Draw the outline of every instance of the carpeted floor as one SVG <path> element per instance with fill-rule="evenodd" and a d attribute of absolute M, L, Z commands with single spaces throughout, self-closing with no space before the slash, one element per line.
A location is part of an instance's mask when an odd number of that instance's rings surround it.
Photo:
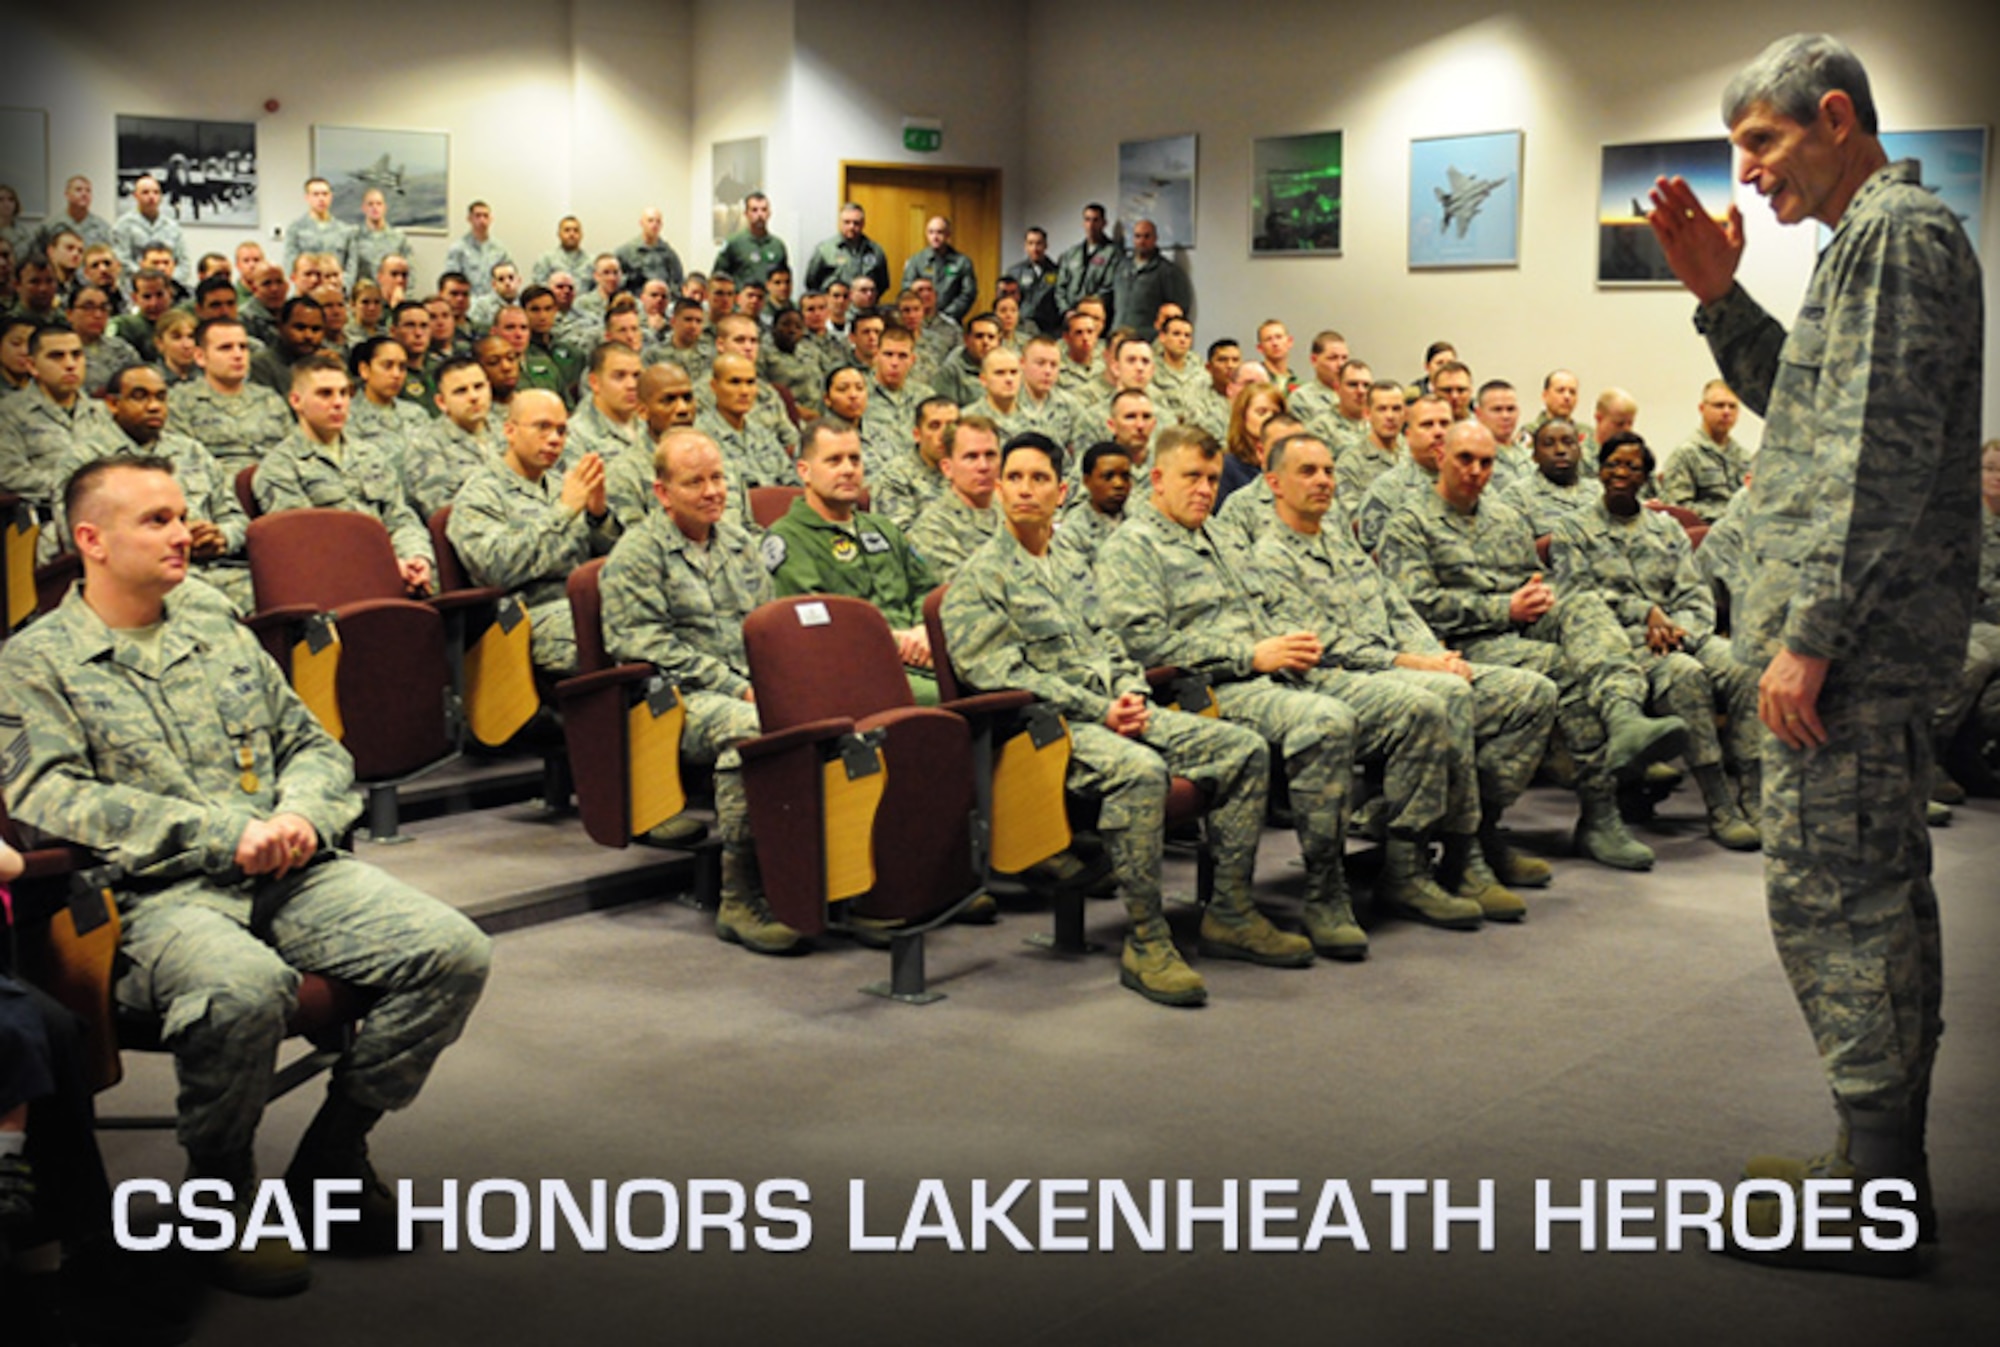
<path fill-rule="evenodd" d="M 671 902 L 641 902 L 501 934 L 488 998 L 416 1107 L 378 1129 L 377 1164 L 431 1206 L 457 1181 L 460 1246 L 370 1262 L 315 1259 L 315 1288 L 291 1302 L 204 1298 L 194 1341 L 213 1344 L 869 1343 L 1252 1343 L 1298 1341 L 1750 1343 L 1987 1341 L 2000 1325 L 2000 1158 L 1984 1126 L 2000 1112 L 2000 804 L 1975 803 L 1935 837 L 1947 949 L 1949 1030 L 1938 1072 L 1930 1143 L 1944 1240 L 1921 1281 L 1896 1283 L 1772 1271 L 1692 1251 L 1616 1252 L 1582 1251 L 1576 1223 L 1555 1225 L 1551 1252 L 1536 1252 L 1537 1180 L 1565 1207 L 1594 1179 L 1602 1217 L 1607 1180 L 1730 1180 L 1749 1152 L 1823 1150 L 1832 1121 L 1814 1052 L 1769 945 L 1758 862 L 1706 842 L 1685 789 L 1645 835 L 1662 854 L 1655 873 L 1631 877 L 1565 858 L 1524 925 L 1456 935 L 1393 921 L 1377 925 L 1369 962 L 1281 972 L 1206 962 L 1212 1003 L 1192 1013 L 1154 1007 L 1116 986 L 1117 904 L 1093 903 L 1089 918 L 1107 953 L 1064 960 L 1021 943 L 1049 917 L 1016 907 L 997 928 L 951 927 L 930 940 L 929 970 L 948 1000 L 921 1010 L 859 995 L 888 957 L 834 940 L 806 960 L 762 960 L 716 942 L 703 915 Z M 474 1250 L 467 1192 L 478 1179 L 563 1180 L 586 1206 L 593 1179 L 628 1195 L 627 1243 L 662 1238 L 669 1185 L 680 1217 L 670 1249 L 621 1249 L 614 1205 L 606 1252 L 583 1252 L 571 1227 L 530 1208 L 523 1250 Z M 115 1177 L 180 1177 L 180 1158 L 166 1133 L 115 1133 L 105 1143 Z M 1266 833 L 1260 891 L 1273 915 L 1289 915 L 1301 881 L 1290 836 Z M 1566 796 L 1537 790 L 1509 816 L 1517 832 L 1553 854 L 1573 814 Z M 260 1158 L 276 1174 L 317 1099 L 314 1085 L 268 1111 Z M 134 1076 L 103 1103 L 125 1113 L 171 1103 L 167 1063 L 128 1055 Z M 500 809 L 456 830 L 471 850 L 505 852 L 540 822 Z M 1469 1210 L 1434 1251 L 1439 1200 L 1471 1209 L 1491 1181 L 1490 1252 Z M 504 1187 L 480 1206 L 482 1239 L 507 1244 L 517 1209 Z M 1629 1198 L 1628 1237 L 1664 1240 L 1663 1196 Z M 1006 1210 L 1029 1252 L 973 1212 L 1018 1179 L 1031 1181 Z M 397 868 L 449 865 L 437 843 L 363 853 Z M 1352 1202 L 1327 1211 L 1317 1252 L 1299 1250 L 1332 1180 L 1347 1180 Z M 1160 1252 L 1139 1249 L 1153 1180 L 1164 1180 Z M 1398 1253 L 1394 1200 L 1377 1184 L 1418 1180 Z M 745 1248 L 730 1249 L 727 1216 L 738 1199 Z M 1122 1215 L 1109 1180 L 1123 1181 L 1135 1210 Z M 1191 865 L 1180 861 L 1169 883 L 1191 891 Z M 1193 909 L 1175 918 L 1191 945 Z"/>

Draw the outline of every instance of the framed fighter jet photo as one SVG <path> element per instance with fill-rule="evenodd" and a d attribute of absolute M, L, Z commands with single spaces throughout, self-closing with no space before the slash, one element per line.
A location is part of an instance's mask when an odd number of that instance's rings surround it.
<path fill-rule="evenodd" d="M 1411 140 L 1411 158 L 1408 266 L 1412 269 L 1518 266 L 1524 133 L 1516 131 Z"/>
<path fill-rule="evenodd" d="M 1343 132 L 1325 132 L 1261 138 L 1253 140 L 1251 186 L 1251 257 L 1340 256 L 1342 251 L 1343 173 Z"/>
<path fill-rule="evenodd" d="M 384 193 L 387 224 L 408 233 L 446 235 L 450 226 L 448 206 L 450 139 L 446 132 L 373 129 L 317 125 L 313 126 L 312 174 L 326 179 L 333 191 L 332 215 L 353 224 L 363 221 L 362 198 L 372 188 Z"/>
<path fill-rule="evenodd" d="M 1602 287 L 1679 287 L 1646 217 L 1650 207 L 1648 195 L 1658 178 L 1683 177 L 1711 216 L 1720 222 L 1726 221 L 1732 198 L 1732 150 L 1726 137 L 1603 146 L 1598 217 L 1597 282 Z"/>
<path fill-rule="evenodd" d="M 152 176 L 163 188 L 162 212 L 183 225 L 256 227 L 259 221 L 256 124 L 120 115 L 115 118 L 118 212 L 133 210 L 132 192 L 140 177 Z"/>

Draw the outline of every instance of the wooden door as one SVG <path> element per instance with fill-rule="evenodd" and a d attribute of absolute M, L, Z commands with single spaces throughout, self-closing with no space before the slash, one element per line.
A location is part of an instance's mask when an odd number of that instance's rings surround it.
<path fill-rule="evenodd" d="M 865 210 L 867 232 L 888 254 L 893 292 L 882 298 L 890 303 L 906 261 L 926 246 L 924 226 L 932 216 L 943 215 L 954 223 L 953 245 L 972 260 L 980 285 L 972 313 L 988 307 L 1001 266 L 1001 176 L 998 169 L 913 167 L 905 165 L 842 162 L 843 200 L 853 200 Z"/>

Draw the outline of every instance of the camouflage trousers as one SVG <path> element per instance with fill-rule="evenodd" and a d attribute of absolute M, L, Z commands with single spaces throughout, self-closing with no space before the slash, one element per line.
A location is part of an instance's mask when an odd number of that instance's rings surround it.
<path fill-rule="evenodd" d="M 1802 753 L 1765 733 L 1762 814 L 1768 907 L 1775 943 L 1837 1098 L 1847 1107 L 1893 1112 L 1923 1105 L 1941 1032 L 1942 968 L 1937 901 L 1931 881 L 1932 856 L 1924 817 L 1932 763 L 1928 708 L 1905 701 L 1887 706 L 1822 695 L 1819 711 L 1830 742 Z"/>
<path fill-rule="evenodd" d="M 1757 716 L 1758 671 L 1735 659 L 1726 637 L 1711 636 L 1695 652 L 1675 651 L 1661 657 L 1640 646 L 1632 654 L 1646 674 L 1649 690 L 1648 709 L 1655 714 L 1679 716 L 1689 726 L 1685 761 L 1694 769 L 1726 764 L 1737 771 L 1761 758 L 1764 730 Z M 1725 717 L 1726 732 L 1717 730 L 1717 712 Z"/>
<path fill-rule="evenodd" d="M 1979 726 L 1987 732 L 2000 731 L 2000 626 L 1975 621 L 1959 678 L 1952 685 L 1933 722 L 1935 739 L 1940 744 L 1949 743 L 1976 706 Z"/>
<path fill-rule="evenodd" d="M 1468 661 L 1532 670 L 1553 680 L 1559 692 L 1555 720 L 1586 778 L 1604 775 L 1605 718 L 1609 709 L 1620 700 L 1639 707 L 1646 700 L 1647 680 L 1633 660 L 1626 634 L 1602 600 L 1594 593 L 1580 592 L 1563 595 L 1551 610 L 1533 624 L 1514 632 L 1464 641 L 1459 648 Z"/>
<path fill-rule="evenodd" d="M 1267 800 L 1269 761 L 1265 744 L 1255 731 L 1209 718 L 1154 707 L 1146 731 L 1136 739 L 1117 734 L 1101 723 L 1071 723 L 1072 751 L 1067 788 L 1102 800 L 1098 827 L 1129 910 L 1137 917 L 1159 913 L 1161 900 L 1160 875 L 1165 828 L 1165 803 L 1171 776 L 1187 777 L 1205 788 L 1211 804 L 1208 825 L 1219 897 L 1246 903 Z"/>
<path fill-rule="evenodd" d="M 1472 689 L 1466 681 L 1449 674 L 1401 670 L 1367 673 L 1327 668 L 1311 675 L 1311 687 L 1335 698 L 1353 714 L 1356 724 L 1354 756 L 1363 763 L 1382 763 L 1390 829 L 1412 838 L 1436 831 L 1466 834 L 1476 831 L 1479 810 L 1472 730 Z"/>
<path fill-rule="evenodd" d="M 257 902 L 282 899 L 265 939 L 249 931 L 250 904 L 240 894 L 196 879 L 132 902 L 119 947 L 125 968 L 115 990 L 120 1004 L 162 1019 L 162 1041 L 174 1054 L 179 1087 L 177 1135 L 184 1148 L 198 1160 L 239 1166 L 248 1161 L 288 1019 L 295 1009 L 301 972 L 319 972 L 380 993 L 351 1048 L 333 1068 L 333 1082 L 350 1099 L 366 1108 L 402 1109 L 416 1097 L 439 1053 L 457 1038 L 485 986 L 490 956 L 489 939 L 457 910 L 349 856 L 332 856 L 288 877 L 258 885 Z"/>
<path fill-rule="evenodd" d="M 686 710 L 681 749 L 684 759 L 715 766 L 715 803 L 718 832 L 725 846 L 739 852 L 750 845 L 747 805 L 741 774 L 741 759 L 734 746 L 761 733 L 761 719 L 754 703 L 710 691 L 684 692 Z"/>
<path fill-rule="evenodd" d="M 533 605 L 527 609 L 530 625 L 531 661 L 536 669 L 560 677 L 575 675 L 578 667 L 578 654 L 574 618 L 568 599 L 564 597 Z"/>
<path fill-rule="evenodd" d="M 1256 730 L 1279 755 L 1285 771 L 1310 891 L 1319 877 L 1342 863 L 1353 768 L 1361 735 L 1358 715 L 1341 701 L 1304 686 L 1285 686 L 1266 676 L 1216 686 L 1213 691 L 1224 719 Z M 1394 731 L 1387 723 L 1378 723 L 1374 728 L 1385 739 Z"/>

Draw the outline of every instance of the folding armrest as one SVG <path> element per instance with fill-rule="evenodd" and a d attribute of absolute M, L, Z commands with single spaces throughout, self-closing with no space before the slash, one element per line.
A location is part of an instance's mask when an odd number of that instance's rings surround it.
<path fill-rule="evenodd" d="M 984 693 L 971 694 L 940 703 L 940 708 L 967 718 L 996 715 L 1019 710 L 1038 701 L 1034 694 L 1025 690 L 1015 689 Z"/>
<path fill-rule="evenodd" d="M 507 592 L 497 587 L 479 587 L 462 589 L 430 596 L 423 601 L 442 613 L 448 614 L 483 605 L 497 603 Z"/>
<path fill-rule="evenodd" d="M 775 758 L 809 744 L 818 744 L 856 731 L 856 721 L 847 717 L 827 717 L 756 736 L 737 745 L 739 754 L 746 763 L 756 760 Z"/>

